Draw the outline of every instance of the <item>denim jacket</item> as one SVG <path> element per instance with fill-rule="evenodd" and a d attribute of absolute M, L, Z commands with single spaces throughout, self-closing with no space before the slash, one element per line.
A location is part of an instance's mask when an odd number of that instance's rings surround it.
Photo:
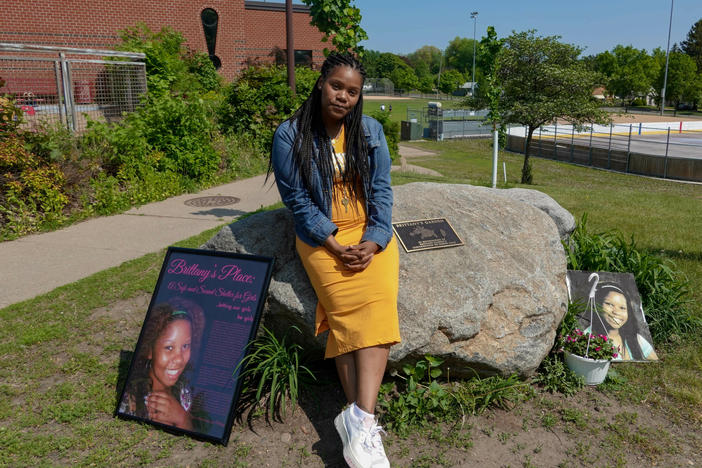
<path fill-rule="evenodd" d="M 321 246 L 329 236 L 335 234 L 339 228 L 331 221 L 332 210 L 330 200 L 324 197 L 320 176 L 313 162 L 312 183 L 313 188 L 309 191 L 305 188 L 299 171 L 293 160 L 292 151 L 298 128 L 287 120 L 280 125 L 276 131 L 274 137 L 271 158 L 277 186 L 283 202 L 293 214 L 296 235 L 302 240 L 311 246 Z M 391 160 L 382 126 L 378 121 L 364 115 L 362 119 L 363 128 L 368 145 L 368 158 L 370 174 L 370 191 L 365 197 L 367 223 L 362 240 L 374 241 L 383 250 L 392 238 L 392 229 L 391 224 L 393 197 L 390 181 L 390 170 Z"/>

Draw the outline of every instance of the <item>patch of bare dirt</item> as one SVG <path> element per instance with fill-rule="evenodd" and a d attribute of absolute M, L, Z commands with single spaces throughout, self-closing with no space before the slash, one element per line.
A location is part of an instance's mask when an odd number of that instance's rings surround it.
<path fill-rule="evenodd" d="M 385 439 L 387 453 L 393 467 L 492 467 L 625 466 L 638 467 L 659 466 L 698 467 L 702 456 L 702 436 L 693 422 L 674 420 L 672 416 L 647 405 L 625 403 L 596 388 L 586 388 L 573 397 L 540 393 L 509 411 L 491 410 L 482 415 L 448 423 L 432 424 L 403 439 L 391 433 Z M 266 420 L 265 415 L 246 412 L 234 423 L 228 445 L 224 447 L 167 434 L 152 428 L 140 446 L 131 447 L 132 451 L 154 450 L 154 457 L 165 443 L 170 446 L 168 456 L 153 459 L 153 466 L 188 466 L 291 467 L 345 467 L 340 441 L 332 421 L 342 408 L 344 399 L 331 362 L 320 363 L 315 373 L 322 384 L 304 387 L 294 414 L 289 410 L 284 422 Z M 124 343 L 135 343 L 148 305 L 149 295 L 143 294 L 96 310 L 91 318 L 113 321 L 120 336 L 114 341 Z M 117 423 L 122 434 L 142 431 L 144 426 L 120 419 Z M 50 383 L 54 384 L 63 377 L 56 376 Z"/>

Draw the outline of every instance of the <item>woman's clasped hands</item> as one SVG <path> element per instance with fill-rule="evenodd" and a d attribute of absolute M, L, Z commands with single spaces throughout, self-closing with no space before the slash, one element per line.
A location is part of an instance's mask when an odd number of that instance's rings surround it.
<path fill-rule="evenodd" d="M 327 248 L 338 258 L 349 271 L 359 272 L 365 270 L 372 261 L 374 254 L 378 252 L 379 247 L 375 242 L 369 241 L 364 241 L 357 245 L 352 245 L 346 246 L 339 244 L 333 236 L 330 236 L 326 243 Z"/>

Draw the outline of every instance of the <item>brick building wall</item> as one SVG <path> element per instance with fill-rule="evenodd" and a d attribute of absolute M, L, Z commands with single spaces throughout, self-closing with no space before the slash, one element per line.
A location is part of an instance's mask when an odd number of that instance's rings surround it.
<path fill-rule="evenodd" d="M 244 25 L 244 34 L 247 39 L 243 52 L 250 60 L 267 63 L 275 61 L 274 51 L 276 47 L 284 50 L 286 46 L 285 11 L 283 3 L 275 4 L 260 2 L 247 2 Z M 293 28 L 295 34 L 293 47 L 297 50 L 311 50 L 313 65 L 319 67 L 324 60 L 323 51 L 324 47 L 329 45 L 321 42 L 323 34 L 310 24 L 309 10 L 305 7 L 300 5 L 294 5 Z"/>
<path fill-rule="evenodd" d="M 182 33 L 190 49 L 208 53 L 200 15 L 203 9 L 212 8 L 219 14 L 215 53 L 221 59 L 222 65 L 220 72 L 225 79 L 230 80 L 250 61 L 271 61 L 270 53 L 276 47 L 285 50 L 285 16 L 283 3 L 246 2 L 241 0 L 5 0 L 0 0 L 0 42 L 6 42 L 90 48 L 109 48 L 120 42 L 119 31 L 142 22 L 155 31 L 168 26 Z M 322 34 L 310 24 L 309 9 L 300 5 L 295 5 L 294 21 L 295 33 L 295 48 L 313 50 L 314 62 L 318 64 L 323 60 L 322 51 L 325 45 L 321 40 Z"/>

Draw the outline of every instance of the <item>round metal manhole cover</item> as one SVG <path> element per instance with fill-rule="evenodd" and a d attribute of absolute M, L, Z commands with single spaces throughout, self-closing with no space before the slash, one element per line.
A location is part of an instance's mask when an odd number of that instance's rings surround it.
<path fill-rule="evenodd" d="M 237 197 L 227 196 L 206 196 L 191 199 L 184 201 L 185 205 L 196 207 L 218 207 L 236 204 L 241 200 Z"/>

